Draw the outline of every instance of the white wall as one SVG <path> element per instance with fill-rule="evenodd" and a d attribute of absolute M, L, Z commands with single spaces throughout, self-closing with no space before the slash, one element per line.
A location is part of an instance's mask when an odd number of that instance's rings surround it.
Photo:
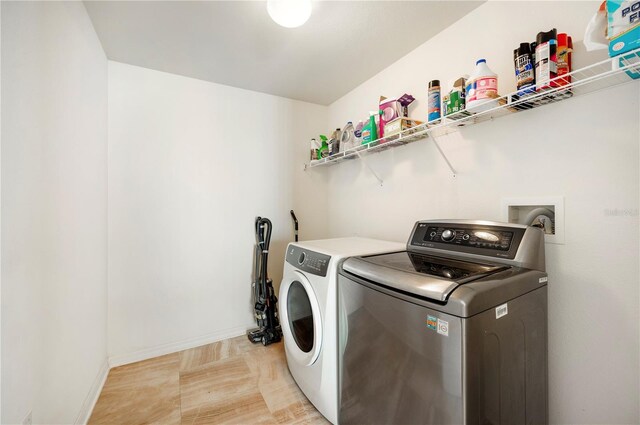
<path fill-rule="evenodd" d="M 31 409 L 34 423 L 71 423 L 84 420 L 97 386 L 106 371 L 106 233 L 107 87 L 107 61 L 82 2 L 2 2 L 2 225 L 2 423 L 21 423 Z"/>
<path fill-rule="evenodd" d="M 250 290 L 254 240 L 254 220 L 256 216 L 269 217 L 273 223 L 269 273 L 277 285 L 281 279 L 284 248 L 294 238 L 289 210 L 295 209 L 302 226 L 301 237 L 309 239 L 326 234 L 326 194 L 318 177 L 301 170 L 308 149 L 307 132 L 319 133 L 326 122 L 326 107 L 318 106 L 109 61 L 109 352 L 112 364 L 119 364 L 242 333 L 253 325 Z"/>
<path fill-rule="evenodd" d="M 81 3 L 2 3 L 2 289 L 2 423 L 19 423 L 32 408 L 35 423 L 68 423 L 82 417 L 103 367 L 107 346 L 106 282 L 108 257 L 109 354 L 117 364 L 242 332 L 253 324 L 249 300 L 254 216 L 267 216 L 275 222 L 269 271 L 276 284 L 281 280 L 284 245 L 293 238 L 289 209 L 295 209 L 301 222 L 301 239 L 357 234 L 395 240 L 405 240 L 415 219 L 440 217 L 501 219 L 501 198 L 531 196 L 565 196 L 566 244 L 546 246 L 550 279 L 550 410 L 552 423 L 639 423 L 639 364 L 638 139 L 639 91 L 637 83 L 469 128 L 441 140 L 459 175 L 453 179 L 429 140 L 367 157 L 386 183 L 380 188 L 360 160 L 302 172 L 310 137 L 365 116 L 380 96 L 411 92 L 419 98 L 413 116 L 424 117 L 427 81 L 452 79 L 471 70 L 475 59 L 482 55 L 500 76 L 501 93 L 514 89 L 511 55 L 515 45 L 554 25 L 580 38 L 596 3 L 513 3 L 489 2 L 327 108 L 116 63 L 109 62 L 108 241 L 107 251 L 107 85 L 106 60 Z M 604 212 L 615 208 L 637 213 L 612 217 Z M 577 42 L 576 67 L 587 62 Z"/>
<path fill-rule="evenodd" d="M 330 236 L 361 235 L 395 240 L 406 239 L 414 222 L 419 219 L 442 218 L 502 219 L 501 199 L 516 197 L 561 196 L 565 197 L 566 236 L 565 245 L 547 245 L 547 265 L 549 276 L 549 329 L 550 423 L 640 423 L 639 395 L 640 391 L 639 240 L 639 83 L 624 86 L 471 127 L 440 139 L 441 145 L 459 173 L 454 179 L 431 141 L 424 141 L 366 157 L 369 163 L 384 180 L 382 188 L 359 160 L 309 172 L 329 178 Z M 410 92 L 420 100 L 411 116 L 422 120 L 426 115 L 426 92 L 429 79 L 446 81 L 472 71 L 476 59 L 482 56 L 500 77 L 499 92 L 507 93 L 515 89 L 512 60 L 513 48 L 553 26 L 574 35 L 576 67 L 588 62 L 580 41 L 589 18 L 600 2 L 557 2 L 488 2 L 330 106 L 328 129 L 365 116 L 381 94 L 392 96 Z M 630 215 L 607 215 L 606 210 L 630 210 Z"/>

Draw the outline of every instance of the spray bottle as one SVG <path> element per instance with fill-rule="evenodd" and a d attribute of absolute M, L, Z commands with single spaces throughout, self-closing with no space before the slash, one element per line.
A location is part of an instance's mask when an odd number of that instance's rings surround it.
<path fill-rule="evenodd" d="M 369 120 L 364 126 L 362 130 L 362 144 L 367 144 L 373 141 L 378 139 L 377 130 L 377 126 L 375 118 L 379 111 L 370 111 L 370 115 Z"/>
<path fill-rule="evenodd" d="M 318 158 L 316 159 L 320 159 L 325 158 L 329 156 L 329 149 L 327 141 L 327 137 L 324 135 L 320 135 L 321 142 L 321 146 L 318 151 Z"/>

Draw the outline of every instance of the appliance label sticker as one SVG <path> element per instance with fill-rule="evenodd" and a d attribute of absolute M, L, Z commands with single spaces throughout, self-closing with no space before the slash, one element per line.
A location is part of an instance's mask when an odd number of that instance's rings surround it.
<path fill-rule="evenodd" d="M 437 318 L 433 316 L 429 315 L 428 314 L 427 321 L 427 327 L 432 330 L 437 330 Z"/>
<path fill-rule="evenodd" d="M 508 314 L 508 306 L 505 302 L 505 304 L 499 306 L 495 308 L 496 314 L 496 319 L 498 319 Z"/>
<path fill-rule="evenodd" d="M 548 277 L 541 277 L 543 278 L 539 278 L 539 283 L 544 283 L 548 282 Z"/>
<path fill-rule="evenodd" d="M 448 326 L 448 322 L 440 319 L 437 319 L 437 332 L 440 334 L 447 336 L 449 335 Z"/>

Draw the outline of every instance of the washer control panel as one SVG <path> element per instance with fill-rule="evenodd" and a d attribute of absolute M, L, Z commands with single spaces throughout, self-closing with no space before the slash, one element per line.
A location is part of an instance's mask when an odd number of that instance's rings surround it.
<path fill-rule="evenodd" d="M 298 246 L 290 245 L 288 248 L 286 256 L 286 261 L 294 266 L 298 269 L 304 272 L 320 276 L 326 277 L 331 256 L 304 249 Z"/>
<path fill-rule="evenodd" d="M 526 229 L 521 227 L 512 227 L 489 224 L 417 222 L 410 239 L 410 247 L 422 247 L 477 254 L 487 256 L 514 259 L 519 246 Z"/>

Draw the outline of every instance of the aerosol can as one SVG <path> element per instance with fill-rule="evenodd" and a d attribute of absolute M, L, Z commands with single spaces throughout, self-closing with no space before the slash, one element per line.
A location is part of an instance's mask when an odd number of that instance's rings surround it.
<path fill-rule="evenodd" d="M 557 76 L 557 30 L 554 28 L 547 32 L 539 32 L 536 39 L 535 62 L 536 78 L 536 91 L 540 92 L 549 89 L 553 86 L 550 81 Z"/>

